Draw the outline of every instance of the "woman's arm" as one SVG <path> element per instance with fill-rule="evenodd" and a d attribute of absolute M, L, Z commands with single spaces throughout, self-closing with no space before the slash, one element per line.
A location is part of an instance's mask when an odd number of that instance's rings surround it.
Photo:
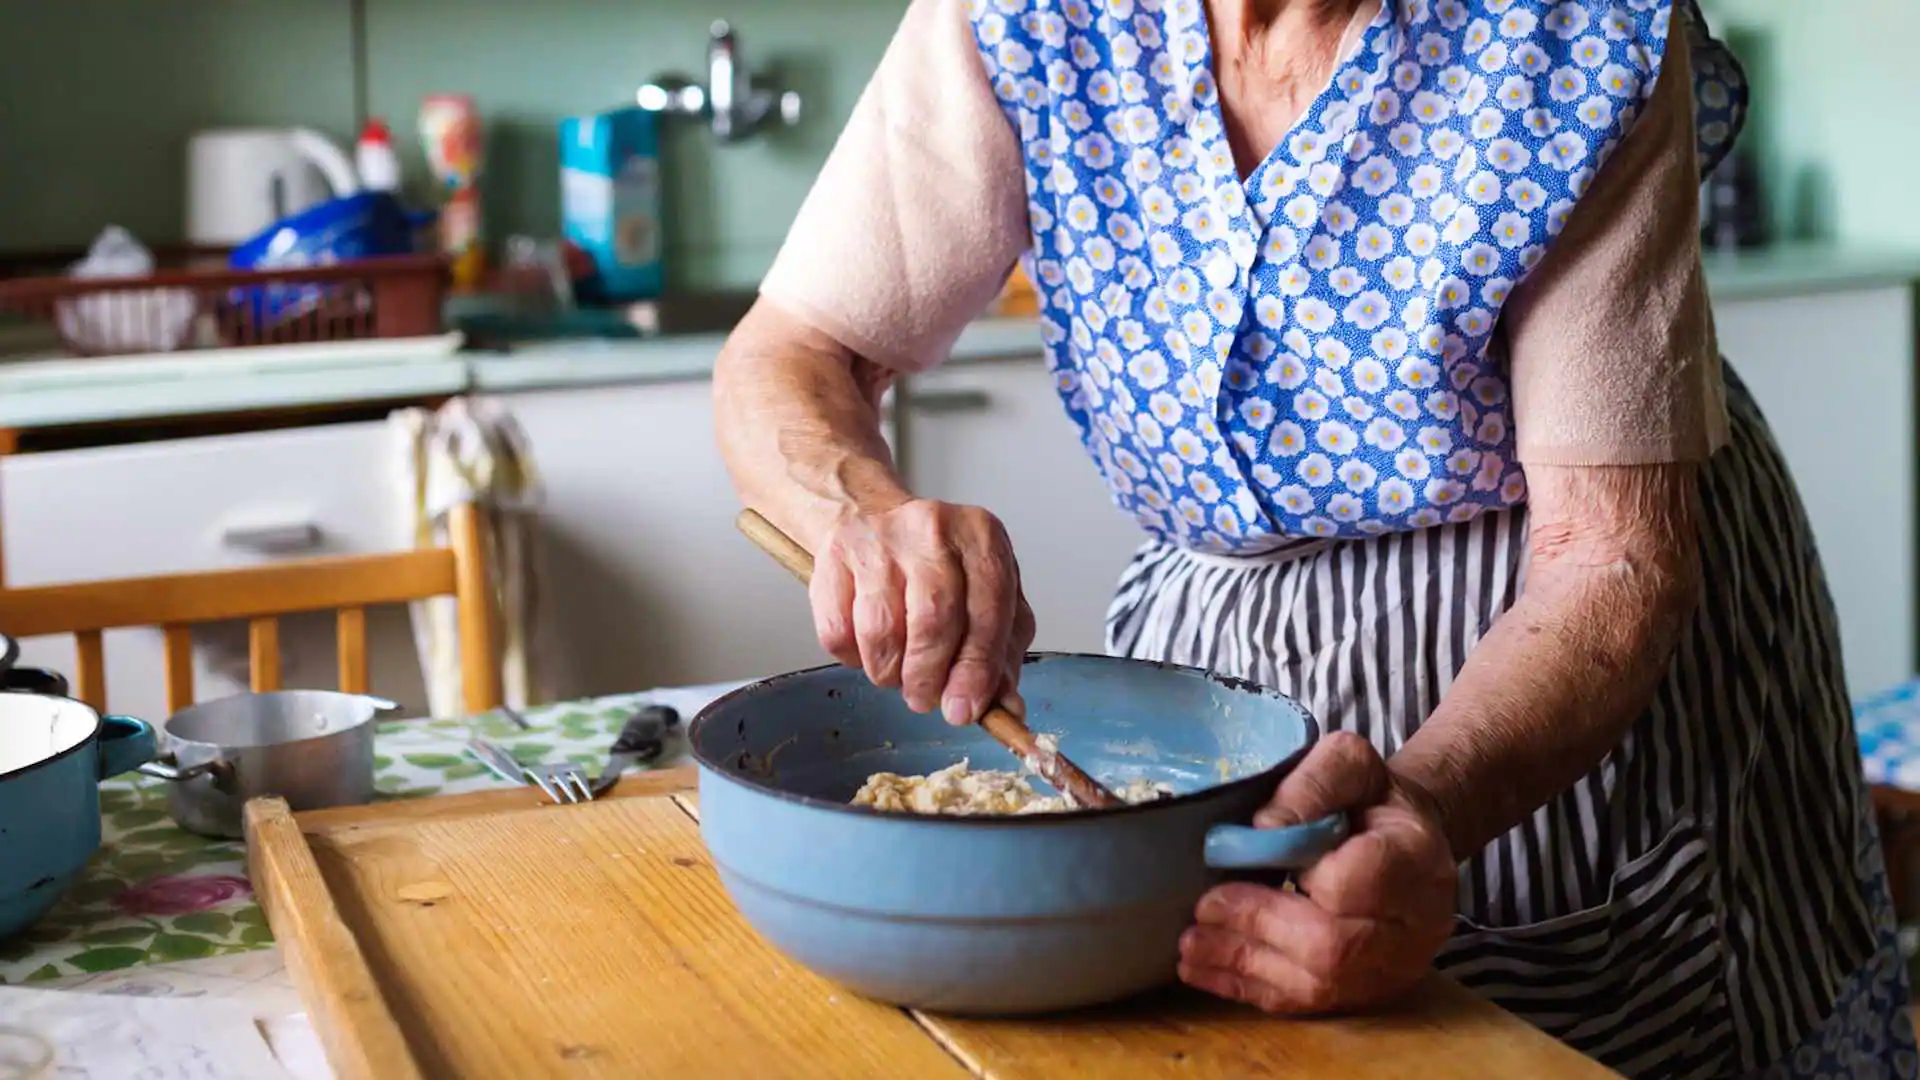
<path fill-rule="evenodd" d="M 812 552 L 823 550 L 838 525 L 848 517 L 879 514 L 895 509 L 913 497 L 895 470 L 879 424 L 879 403 L 894 373 L 859 357 L 831 337 L 764 300 L 756 304 L 731 335 L 715 364 L 714 383 L 717 433 L 721 452 L 740 497 Z"/>
<path fill-rule="evenodd" d="M 915 0 L 810 193 L 761 289 L 762 297 L 724 348 L 715 372 L 716 418 L 721 449 L 742 498 L 816 554 L 811 594 L 817 632 L 826 650 L 883 686 L 900 686 L 907 704 L 921 712 L 939 708 L 951 723 L 972 722 L 997 698 L 1012 694 L 1033 627 L 1005 529 L 987 510 L 915 498 L 895 469 L 880 430 L 878 401 L 895 373 L 922 370 L 942 361 L 966 324 L 984 309 L 1027 244 L 1024 174 L 1018 141 L 987 82 L 961 0 Z"/>
<path fill-rule="evenodd" d="M 1529 518 L 1528 565 L 1519 598 L 1475 647 L 1436 711 L 1388 764 L 1399 785 L 1432 803 L 1457 858 L 1466 859 L 1596 766 L 1650 702 L 1700 593 L 1695 483 L 1700 462 L 1726 441 L 1720 370 L 1698 248 L 1698 178 L 1689 36 L 1676 25 L 1652 99 L 1542 261 L 1517 289 L 1503 315 L 1519 458 L 1527 469 Z"/>
<path fill-rule="evenodd" d="M 1521 595 L 1471 652 L 1451 688 L 1420 730 L 1386 763 L 1397 785 L 1435 816 L 1457 860 L 1468 858 L 1579 780 L 1617 744 L 1651 700 L 1666 672 L 1679 636 L 1698 602 L 1701 578 L 1695 515 L 1697 466 L 1673 464 L 1643 466 L 1529 467 L 1530 552 Z"/>
<path fill-rule="evenodd" d="M 1441 705 L 1389 762 L 1357 735 L 1332 735 L 1316 744 L 1254 821 L 1272 828 L 1347 810 L 1357 820 L 1355 835 L 1299 878 L 1301 893 L 1237 883 L 1220 886 L 1204 896 L 1182 944 L 1181 978 L 1196 986 L 1273 1011 L 1320 1012 L 1365 1006 L 1412 988 L 1453 928 L 1457 865 L 1579 780 L 1613 748 L 1652 699 L 1699 596 L 1700 576 L 1695 516 L 1696 465 L 1530 468 L 1530 556 L 1522 595 L 1473 650 Z"/>

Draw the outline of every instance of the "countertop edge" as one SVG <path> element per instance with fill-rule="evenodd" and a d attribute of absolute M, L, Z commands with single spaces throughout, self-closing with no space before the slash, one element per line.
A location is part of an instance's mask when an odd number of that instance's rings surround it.
<path fill-rule="evenodd" d="M 1866 288 L 1909 286 L 1920 280 L 1920 251 L 1884 250 L 1845 247 L 1821 243 L 1805 242 L 1782 244 L 1762 251 L 1741 253 L 1708 252 L 1702 257 L 1710 295 L 1718 301 L 1740 301 L 1792 295 L 1813 295 Z"/>
<path fill-rule="evenodd" d="M 706 380 L 727 334 L 713 333 L 661 338 L 569 341 L 526 346 L 511 353 L 457 353 L 440 360 L 375 363 L 364 357 L 351 366 L 274 371 L 264 369 L 217 377 L 83 381 L 42 390 L 0 394 L 0 429 L 23 429 L 189 415 L 214 415 L 277 408 L 471 392 L 499 393 Z M 1920 251 L 1876 250 L 1821 243 L 1795 243 L 1751 253 L 1708 253 L 1703 259 L 1710 294 L 1716 302 L 1739 302 L 1875 288 L 1913 287 L 1920 282 Z M 951 354 L 955 365 L 1040 356 L 1042 348 L 1037 318 L 982 318 L 963 331 Z"/>
<path fill-rule="evenodd" d="M 165 417 L 226 414 L 337 403 L 459 394 L 469 388 L 472 377 L 466 362 L 451 357 L 443 361 L 361 366 L 346 371 L 320 370 L 251 373 L 215 378 L 203 377 L 52 389 L 0 396 L 0 429 L 20 430 Z"/>
<path fill-rule="evenodd" d="M 584 385 L 639 384 L 707 378 L 727 335 L 703 334 L 663 339 L 573 342 L 534 346 L 499 355 L 474 354 L 467 359 L 472 372 L 471 388 L 481 392 L 510 392 Z M 1042 347 L 1037 318 L 989 318 L 976 321 L 963 332 L 952 350 L 950 362 L 958 364 L 1023 357 L 1039 357 Z"/>
<path fill-rule="evenodd" d="M 1743 302 L 1756 300 L 1814 296 L 1839 292 L 1886 288 L 1911 288 L 1920 283 L 1920 272 L 1904 272 L 1896 268 L 1890 267 L 1879 271 L 1864 268 L 1853 272 L 1821 277 L 1817 280 L 1756 276 L 1735 281 L 1709 281 L 1709 295 L 1712 300 L 1723 302 Z"/>
<path fill-rule="evenodd" d="M 725 334 L 704 334 L 667 338 L 570 342 L 532 347 L 509 355 L 480 352 L 453 354 L 442 360 L 385 364 L 361 362 L 340 368 L 260 369 L 217 375 L 80 382 L 26 392 L 0 394 L 0 429 L 20 430 L 187 415 L 219 415 L 258 410 L 463 393 L 506 393 L 703 380 L 709 378 Z M 1039 325 L 1034 319 L 989 319 L 970 326 L 956 344 L 951 361 L 960 364 L 1041 355 Z"/>

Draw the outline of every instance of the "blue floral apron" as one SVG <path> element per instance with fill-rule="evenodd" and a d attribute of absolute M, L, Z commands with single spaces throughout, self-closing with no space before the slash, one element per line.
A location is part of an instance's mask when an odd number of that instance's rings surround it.
<path fill-rule="evenodd" d="M 980 0 L 973 27 L 995 89 L 1020 134 L 1029 172 L 1032 266 L 1058 390 L 1120 504 L 1150 533 L 1205 552 L 1268 552 L 1291 538 L 1368 536 L 1456 521 L 1523 501 L 1505 380 L 1488 353 L 1495 325 L 1516 281 L 1538 261 L 1652 92 L 1670 23 L 1671 7 L 1645 0 L 1556 4 L 1411 0 L 1385 6 L 1292 133 L 1242 182 L 1232 159 L 1210 63 L 1211 42 L 1200 0 Z M 1743 100 L 1712 63 L 1701 65 L 1701 155 L 1711 165 L 1728 143 Z"/>

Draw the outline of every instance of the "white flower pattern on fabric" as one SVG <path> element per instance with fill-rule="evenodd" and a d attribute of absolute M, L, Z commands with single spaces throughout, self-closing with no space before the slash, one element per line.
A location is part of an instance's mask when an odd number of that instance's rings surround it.
<path fill-rule="evenodd" d="M 1832 1013 L 1789 1053 L 1756 1075 L 1758 1080 L 1910 1080 L 1920 1074 L 1920 1049 L 1907 1008 L 1911 995 L 1910 981 L 1898 934 L 1889 884 L 1876 847 L 1865 856 L 1873 865 L 1865 879 L 1880 946 L 1871 959 L 1842 985 Z"/>
<path fill-rule="evenodd" d="M 972 0 L 968 12 L 989 78 L 1024 147 L 1034 241 L 1029 268 L 1041 294 L 1043 333 L 1062 398 L 1120 505 L 1154 536 L 1199 551 L 1248 554 L 1303 537 L 1359 537 L 1462 520 L 1525 500 L 1503 372 L 1489 348 L 1503 303 L 1562 230 L 1572 209 L 1640 112 L 1658 79 L 1674 2 L 1687 4 L 1702 168 L 1715 165 L 1741 127 L 1747 91 L 1736 63 L 1706 34 L 1693 0 L 1390 0 L 1290 135 L 1242 182 L 1232 160 L 1210 63 L 1212 44 L 1201 0 Z"/>

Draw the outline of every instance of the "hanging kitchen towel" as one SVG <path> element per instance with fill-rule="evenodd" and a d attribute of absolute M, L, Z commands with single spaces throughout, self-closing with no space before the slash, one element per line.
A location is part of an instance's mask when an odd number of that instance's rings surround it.
<path fill-rule="evenodd" d="M 487 525 L 487 578 L 491 584 L 501 638 L 498 647 L 505 703 L 518 709 L 544 700 L 550 691 L 542 661 L 547 630 L 538 588 L 535 511 L 543 490 L 526 436 L 507 408 L 495 398 L 469 396 L 454 399 L 436 411 L 405 409 L 393 413 L 389 422 L 396 436 L 401 493 L 409 534 L 404 540 L 415 549 L 448 544 L 447 514 L 455 505 L 474 503 Z M 464 714 L 459 653 L 457 603 L 450 597 L 439 597 L 412 604 L 412 619 L 431 716 L 442 717 Z"/>

